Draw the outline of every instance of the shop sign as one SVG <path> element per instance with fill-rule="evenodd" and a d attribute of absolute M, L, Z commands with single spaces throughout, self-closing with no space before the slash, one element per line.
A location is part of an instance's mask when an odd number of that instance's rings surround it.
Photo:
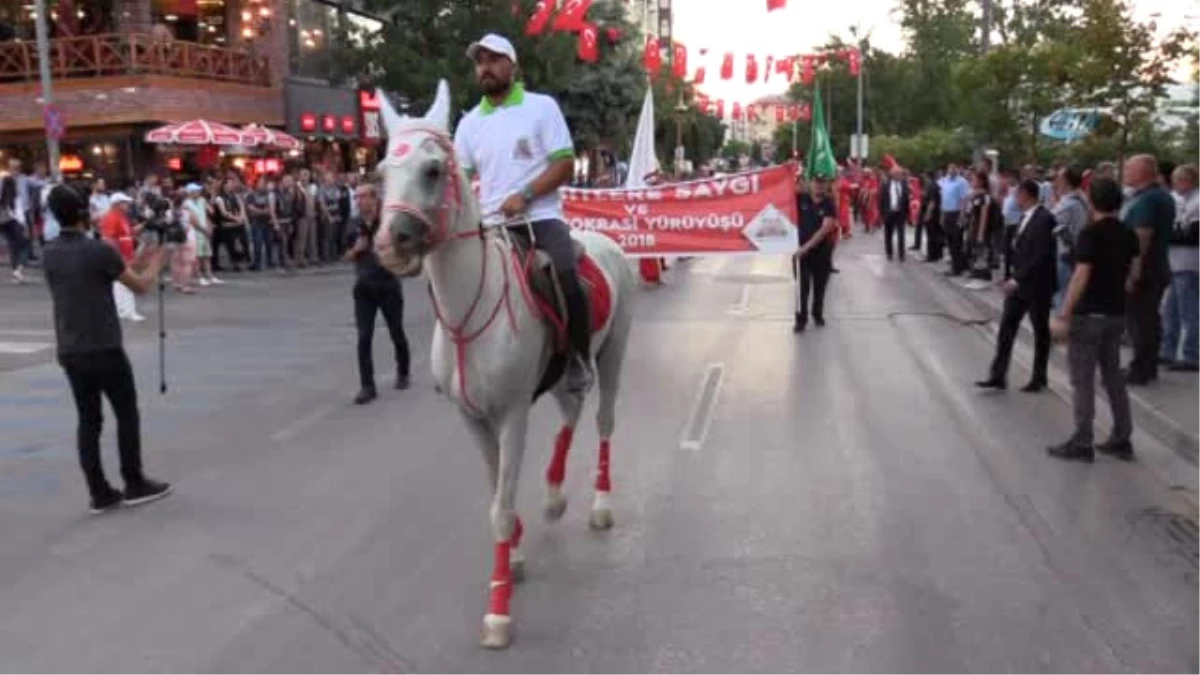
<path fill-rule="evenodd" d="M 355 119 L 351 116 L 343 116 L 341 119 L 341 126 L 342 132 L 348 135 L 352 135 L 355 131 Z"/>
<path fill-rule="evenodd" d="M 81 157 L 77 155 L 61 155 L 59 163 L 59 167 L 60 173 L 73 173 L 82 171 L 85 166 Z"/>
<path fill-rule="evenodd" d="M 331 133 L 335 131 L 337 127 L 337 124 L 335 116 L 330 114 L 324 114 L 322 120 L 322 126 L 325 131 Z"/>
<path fill-rule="evenodd" d="M 361 138 L 367 142 L 377 142 L 382 138 L 380 104 L 375 91 L 359 91 L 359 100 L 362 120 L 361 127 Z"/>
<path fill-rule="evenodd" d="M 300 126 L 302 131 L 307 132 L 312 132 L 316 130 L 317 122 L 316 115 L 312 113 L 303 113 L 300 117 Z"/>

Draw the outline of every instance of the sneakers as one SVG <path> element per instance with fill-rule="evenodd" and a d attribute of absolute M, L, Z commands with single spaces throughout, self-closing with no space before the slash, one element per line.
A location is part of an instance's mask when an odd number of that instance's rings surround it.
<path fill-rule="evenodd" d="M 171 491 L 171 485 L 167 483 L 145 478 L 139 482 L 127 487 L 124 493 L 124 505 L 129 506 L 136 506 L 156 501 L 169 495 Z"/>
<path fill-rule="evenodd" d="M 393 387 L 397 390 L 407 390 L 410 386 L 410 380 L 408 374 L 398 374 Z"/>
<path fill-rule="evenodd" d="M 15 285 L 21 285 L 25 283 L 26 279 L 21 269 L 15 269 L 12 273 L 12 280 Z"/>
<path fill-rule="evenodd" d="M 116 490 L 110 490 L 109 494 L 99 497 L 93 497 L 90 503 L 89 512 L 94 515 L 98 515 L 110 512 L 120 508 L 123 503 L 123 497 L 122 493 Z"/>

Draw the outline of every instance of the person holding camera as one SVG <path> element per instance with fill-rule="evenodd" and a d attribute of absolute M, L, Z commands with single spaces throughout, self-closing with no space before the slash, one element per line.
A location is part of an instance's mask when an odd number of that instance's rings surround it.
<path fill-rule="evenodd" d="M 108 211 L 100 218 L 99 229 L 102 239 L 117 249 L 122 259 L 128 264 L 134 259 L 136 238 L 142 228 L 132 224 L 129 211 L 134 200 L 124 193 L 117 193 L 111 197 Z M 124 285 L 114 281 L 112 285 L 113 296 L 119 318 L 139 322 L 146 318 L 137 311 L 135 296 L 132 291 Z"/>
<path fill-rule="evenodd" d="M 90 492 L 92 513 L 103 513 L 125 505 L 134 506 L 161 498 L 169 493 L 171 485 L 148 478 L 143 472 L 137 392 L 132 369 L 122 343 L 122 333 L 110 285 L 117 281 L 138 295 L 152 290 L 163 265 L 163 251 L 157 244 L 146 245 L 129 266 L 113 246 L 87 237 L 89 209 L 87 200 L 69 186 L 61 185 L 50 190 L 46 204 L 61 226 L 60 236 L 46 247 L 43 266 L 44 276 L 52 298 L 58 359 L 70 384 L 78 414 L 77 440 L 80 463 Z M 117 419 L 117 435 L 124 491 L 115 490 L 104 475 L 100 454 L 100 437 L 103 421 L 101 396 L 107 397 Z"/>

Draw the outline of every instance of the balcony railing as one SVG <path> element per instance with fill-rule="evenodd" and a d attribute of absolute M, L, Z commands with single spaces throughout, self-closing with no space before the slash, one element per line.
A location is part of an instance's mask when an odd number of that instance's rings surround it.
<path fill-rule="evenodd" d="M 57 79 L 71 79 L 136 75 L 162 75 L 264 86 L 270 85 L 270 73 L 267 57 L 243 51 L 175 40 L 162 42 L 148 34 L 125 33 L 70 37 L 51 40 L 49 54 L 52 76 Z M 36 43 L 29 41 L 0 42 L 0 82 L 33 82 L 39 79 L 39 65 Z"/>

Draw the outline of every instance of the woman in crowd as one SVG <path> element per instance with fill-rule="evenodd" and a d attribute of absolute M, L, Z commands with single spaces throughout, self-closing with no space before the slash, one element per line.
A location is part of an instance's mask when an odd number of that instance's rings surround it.
<path fill-rule="evenodd" d="M 992 195 L 988 173 L 984 171 L 975 171 L 970 174 L 971 191 L 967 216 L 967 223 L 964 229 L 969 259 L 973 261 L 970 274 L 976 280 L 991 281 L 993 268 L 999 265 L 998 248 L 995 244 L 996 237 L 1002 230 L 1002 215 L 1000 207 Z"/>

